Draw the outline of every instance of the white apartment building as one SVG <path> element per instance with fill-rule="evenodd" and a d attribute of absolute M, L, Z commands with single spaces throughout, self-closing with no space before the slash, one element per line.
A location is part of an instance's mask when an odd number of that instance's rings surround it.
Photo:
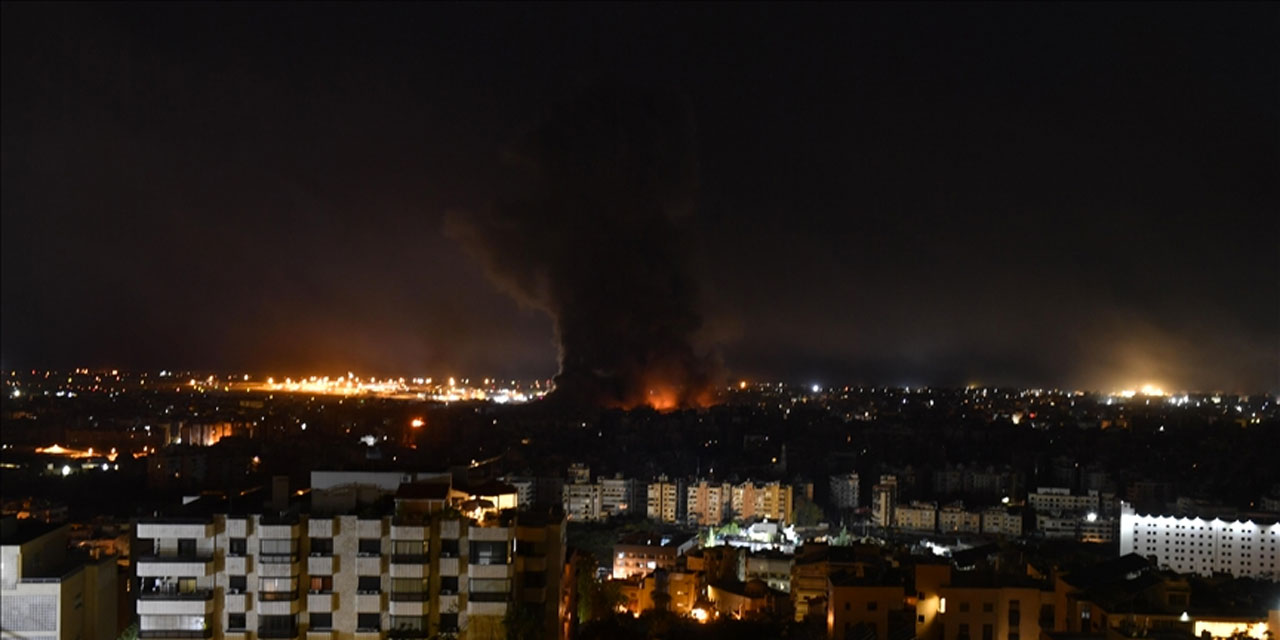
<path fill-rule="evenodd" d="M 1236 577 L 1249 577 L 1280 582 L 1280 523 L 1196 518 L 1137 514 L 1128 503 L 1121 503 L 1120 534 L 1120 555 L 1134 553 L 1146 557 L 1154 556 L 1160 569 L 1210 576 L 1216 573 L 1226 573 Z"/>
<path fill-rule="evenodd" d="M 217 637 L 232 640 L 284 638 L 326 639 L 427 638 L 443 632 L 462 638 L 501 637 L 507 608 L 519 604 L 543 607 L 546 623 L 545 638 L 561 637 L 564 525 L 560 515 L 487 511 L 468 517 L 440 508 L 451 491 L 448 486 L 405 485 L 397 495 L 395 515 L 370 513 L 329 515 L 216 514 L 188 519 L 159 518 L 142 520 L 135 527 L 141 548 L 154 550 L 134 558 L 141 589 L 137 606 L 141 636 L 149 638 Z"/>
<path fill-rule="evenodd" d="M 47 525 L 40 523 L 20 522 L 11 517 L 0 519 L 0 638 L 7 640 L 56 640 L 64 638 L 83 640 L 113 640 L 117 634 L 116 558 L 111 557 L 78 560 L 68 553 L 67 544 L 70 525 Z"/>
<path fill-rule="evenodd" d="M 684 501 L 685 495 L 682 483 L 677 480 L 669 480 L 665 475 L 660 477 L 648 485 L 646 512 L 649 519 L 667 523 L 674 523 L 683 522 L 685 517 Z"/>

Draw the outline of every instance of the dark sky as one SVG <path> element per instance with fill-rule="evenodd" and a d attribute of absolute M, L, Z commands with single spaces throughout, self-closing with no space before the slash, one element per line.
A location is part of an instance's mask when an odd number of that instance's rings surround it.
<path fill-rule="evenodd" d="M 557 369 L 551 319 L 503 294 L 444 228 L 444 219 L 486 209 L 504 187 L 503 153 L 561 104 L 600 81 L 646 87 L 687 101 L 697 126 L 697 211 L 685 224 L 705 322 L 703 340 L 721 355 L 727 376 L 835 383 L 1061 386 L 1111 389 L 1154 381 L 1173 389 L 1280 390 L 1280 9 L 1276 4 L 706 5 L 143 5 L 3 4 L 3 367 L 97 366 L 334 373 L 548 377 Z"/>

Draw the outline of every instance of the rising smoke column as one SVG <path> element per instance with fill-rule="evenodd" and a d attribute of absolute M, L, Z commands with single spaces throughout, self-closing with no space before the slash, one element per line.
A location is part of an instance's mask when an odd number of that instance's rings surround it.
<path fill-rule="evenodd" d="M 517 174 L 513 194 L 481 213 L 448 216 L 445 229 L 483 263 L 489 275 L 506 293 L 553 316 L 560 357 L 554 397 L 577 404 L 628 408 L 647 404 L 661 409 L 705 405 L 711 398 L 711 362 L 694 348 L 694 339 L 702 324 L 689 258 L 677 224 L 694 210 L 696 167 L 692 118 L 681 102 L 631 90 L 598 88 L 559 109 L 507 157 Z"/>

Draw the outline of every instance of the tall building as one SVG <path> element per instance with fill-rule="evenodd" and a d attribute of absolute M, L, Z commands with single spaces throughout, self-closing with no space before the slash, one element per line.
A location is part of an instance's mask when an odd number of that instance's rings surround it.
<path fill-rule="evenodd" d="M 641 497 L 638 483 L 633 479 L 623 478 L 620 473 L 611 478 L 600 478 L 597 483 L 600 487 L 602 511 L 608 515 L 617 515 L 629 513 L 638 510 L 637 504 Z"/>
<path fill-rule="evenodd" d="M 592 522 L 600 520 L 605 516 L 601 486 L 593 483 L 567 483 L 562 487 L 563 501 L 563 508 L 568 519 L 581 522 Z"/>
<path fill-rule="evenodd" d="M 726 520 L 731 508 L 732 486 L 726 483 L 716 483 L 705 480 L 700 480 L 689 486 L 686 491 L 687 524 L 699 526 L 718 526 Z"/>
<path fill-rule="evenodd" d="M 897 478 L 892 475 L 881 475 L 879 483 L 872 487 L 872 519 L 877 526 L 888 527 L 893 524 L 898 492 Z"/>
<path fill-rule="evenodd" d="M 663 475 L 648 485 L 646 512 L 649 519 L 667 523 L 682 523 L 685 519 L 685 503 L 686 495 L 683 484 L 680 480 L 670 480 L 667 476 Z"/>
<path fill-rule="evenodd" d="M 495 510 L 488 499 L 456 500 L 456 491 L 446 483 L 402 485 L 395 495 L 394 510 L 378 511 L 365 504 L 353 512 L 304 514 L 296 512 L 239 513 L 228 510 L 185 513 L 176 518 L 153 518 L 140 521 L 135 528 L 141 547 L 153 550 L 149 555 L 135 555 L 142 594 L 176 589 L 178 596 L 168 600 L 139 599 L 140 632 L 147 638 L 348 638 L 379 637 L 422 638 L 449 632 L 460 638 L 502 637 L 504 617 L 512 607 L 526 607 L 541 618 L 546 638 L 560 637 L 568 604 L 562 585 L 565 537 L 562 514 Z"/>
<path fill-rule="evenodd" d="M 830 476 L 829 481 L 832 506 L 837 509 L 856 509 L 859 504 L 859 476 L 855 471 L 850 473 Z"/>
<path fill-rule="evenodd" d="M 760 519 L 767 519 L 784 523 L 790 523 L 792 508 L 792 487 L 775 481 L 763 484 L 758 484 L 748 481 L 731 487 L 730 506 L 735 519 L 745 521 Z"/>
<path fill-rule="evenodd" d="M 117 566 L 115 557 L 92 559 L 70 552 L 67 547 L 70 525 L 56 525 L 19 521 L 12 517 L 0 518 L 0 639 L 55 640 L 66 638 L 85 640 L 111 640 L 117 636 Z"/>
<path fill-rule="evenodd" d="M 1159 569 L 1210 576 L 1218 573 L 1280 582 L 1280 524 L 1275 521 L 1231 520 L 1145 515 L 1138 514 L 1128 503 L 1121 503 L 1119 552 L 1122 556 L 1131 553 L 1147 558 L 1154 557 Z"/>

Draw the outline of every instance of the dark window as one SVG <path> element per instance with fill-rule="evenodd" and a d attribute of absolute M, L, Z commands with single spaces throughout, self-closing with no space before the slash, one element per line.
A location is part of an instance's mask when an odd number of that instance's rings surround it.
<path fill-rule="evenodd" d="M 310 546 L 310 555 L 315 556 L 331 556 L 333 552 L 333 538 L 316 538 L 314 537 L 309 540 Z"/>
<path fill-rule="evenodd" d="M 844 604 L 844 610 L 848 611 L 851 610 L 851 603 L 847 601 Z"/>
<path fill-rule="evenodd" d="M 380 630 L 381 624 L 381 613 L 358 613 L 357 622 L 357 630 Z"/>
<path fill-rule="evenodd" d="M 358 579 L 357 591 L 361 592 L 376 593 L 381 591 L 381 576 L 359 576 Z"/>
<path fill-rule="evenodd" d="M 458 613 L 441 613 L 439 625 L 440 631 L 447 632 L 456 631 L 458 627 Z"/>
<path fill-rule="evenodd" d="M 358 555 L 363 556 L 376 556 L 381 554 L 381 540 L 376 538 L 361 538 L 358 543 Z"/>
<path fill-rule="evenodd" d="M 503 565 L 508 564 L 508 544 L 504 541 L 475 541 L 470 543 L 470 564 L 481 565 Z"/>
<path fill-rule="evenodd" d="M 964 612 L 970 612 L 970 604 L 967 602 L 960 602 L 959 605 L 959 611 L 963 613 Z"/>
<path fill-rule="evenodd" d="M 876 611 L 878 607 L 878 603 L 875 601 L 868 601 L 866 604 L 866 609 L 869 611 Z"/>
<path fill-rule="evenodd" d="M 440 592 L 447 595 L 452 594 L 457 594 L 459 587 L 459 580 L 457 576 L 441 576 Z"/>
<path fill-rule="evenodd" d="M 412 632 L 425 631 L 427 627 L 425 616 L 404 616 L 392 615 L 390 621 L 390 628 L 393 632 L 393 637 L 395 631 L 410 631 Z"/>
<path fill-rule="evenodd" d="M 994 629 L 993 625 L 988 623 L 983 625 L 982 634 L 982 640 L 994 640 Z"/>
<path fill-rule="evenodd" d="M 994 611 L 994 604 L 989 602 L 984 602 L 982 605 L 982 610 L 986 613 L 990 613 Z"/>
<path fill-rule="evenodd" d="M 333 576 L 311 576 L 310 580 L 309 591 L 313 593 L 330 593 L 333 589 Z"/>
<path fill-rule="evenodd" d="M 962 640 L 967 640 L 970 638 L 969 633 L 969 626 L 966 622 L 959 625 L 958 637 Z"/>
<path fill-rule="evenodd" d="M 240 575 L 229 576 L 229 581 L 228 590 L 234 593 L 243 593 L 247 591 L 247 580 L 246 576 Z"/>
<path fill-rule="evenodd" d="M 440 541 L 440 553 L 441 557 L 457 557 L 459 554 L 459 541 L 456 539 L 445 539 Z"/>
<path fill-rule="evenodd" d="M 523 585 L 527 588 L 542 588 L 546 586 L 546 571 L 533 571 L 531 572 L 525 572 L 523 576 Z"/>
<path fill-rule="evenodd" d="M 319 630 L 332 628 L 332 613 L 310 613 L 309 626 L 310 628 Z"/>
<path fill-rule="evenodd" d="M 231 538 L 229 541 L 229 547 L 228 554 L 232 556 L 245 556 L 247 552 L 247 544 L 245 538 Z"/>
<path fill-rule="evenodd" d="M 1019 640 L 1020 634 L 1014 631 L 1010 631 L 1007 635 L 1007 640 Z"/>
<path fill-rule="evenodd" d="M 296 624 L 295 617 L 291 615 L 265 615 L 259 614 L 258 617 L 260 635 L 265 631 L 269 632 L 271 631 L 286 632 L 296 630 Z"/>
<path fill-rule="evenodd" d="M 189 538 L 183 538 L 178 540 L 178 556 L 190 557 L 196 555 L 196 540 Z"/>
<path fill-rule="evenodd" d="M 245 613 L 230 613 L 228 616 L 228 630 L 242 630 L 246 628 L 247 622 Z"/>

